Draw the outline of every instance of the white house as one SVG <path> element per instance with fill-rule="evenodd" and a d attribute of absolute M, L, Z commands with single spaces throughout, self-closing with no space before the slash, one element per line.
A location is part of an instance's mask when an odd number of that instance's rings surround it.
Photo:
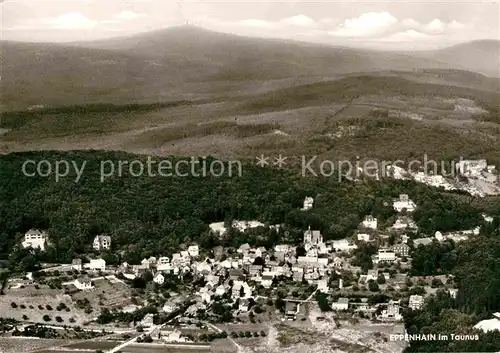
<path fill-rule="evenodd" d="M 409 299 L 409 307 L 414 310 L 418 310 L 422 307 L 424 303 L 424 299 L 423 296 L 419 295 L 411 295 Z"/>
<path fill-rule="evenodd" d="M 199 255 L 199 249 L 198 245 L 193 245 L 188 247 L 188 252 L 189 256 L 194 257 L 198 257 Z"/>
<path fill-rule="evenodd" d="M 221 235 L 223 235 L 226 231 L 226 229 L 224 225 L 224 222 L 217 222 L 209 224 L 209 227 L 212 232 L 215 233 L 220 236 Z"/>
<path fill-rule="evenodd" d="M 160 257 L 157 262 L 157 271 L 171 271 L 173 268 L 172 264 L 170 263 L 170 259 L 167 257 Z"/>
<path fill-rule="evenodd" d="M 306 210 L 312 209 L 314 201 L 315 200 L 311 197 L 306 197 L 304 200 L 303 204 L 303 208 L 301 210 L 305 211 Z"/>
<path fill-rule="evenodd" d="M 356 248 L 358 247 L 354 244 L 350 244 L 348 240 L 346 239 L 342 239 L 340 240 L 334 240 L 332 243 L 332 247 L 337 251 L 346 251 L 351 250 Z"/>
<path fill-rule="evenodd" d="M 146 328 L 154 326 L 154 315 L 151 313 L 149 313 L 144 316 L 145 317 L 141 320 L 140 324 L 142 327 L 146 327 Z"/>
<path fill-rule="evenodd" d="M 398 321 L 402 319 L 402 314 L 401 316 L 400 311 L 399 302 L 391 301 L 387 304 L 387 309 L 383 310 L 380 316 L 382 318 L 380 319 Z"/>
<path fill-rule="evenodd" d="M 479 323 L 474 326 L 474 328 L 481 330 L 486 333 L 486 332 L 495 331 L 500 331 L 500 313 L 498 312 L 497 312 L 493 314 L 494 319 L 492 319 L 480 321 Z"/>
<path fill-rule="evenodd" d="M 347 298 L 339 298 L 337 302 L 332 303 L 331 306 L 332 310 L 338 311 L 339 310 L 347 310 L 348 308 L 349 299 Z"/>
<path fill-rule="evenodd" d="M 356 235 L 358 236 L 357 237 L 358 241 L 360 241 L 369 242 L 370 240 L 370 235 L 365 233 L 360 233 Z"/>
<path fill-rule="evenodd" d="M 214 287 L 218 284 L 220 280 L 220 276 L 210 274 L 210 275 L 205 276 L 205 278 L 206 282 Z"/>
<path fill-rule="evenodd" d="M 136 274 L 132 273 L 122 273 L 125 278 L 132 280 L 136 278 L 137 277 Z"/>
<path fill-rule="evenodd" d="M 106 264 L 105 260 L 101 259 L 91 259 L 89 264 L 85 267 L 87 267 L 93 270 L 98 270 L 105 271 Z"/>
<path fill-rule="evenodd" d="M 286 244 L 279 244 L 274 246 L 276 247 L 274 248 L 275 252 L 280 252 L 287 253 L 289 251 L 290 247 L 290 245 Z"/>
<path fill-rule="evenodd" d="M 397 244 L 393 245 L 392 250 L 395 254 L 402 257 L 406 257 L 409 256 L 410 252 L 410 247 L 405 243 L 400 243 L 402 244 Z"/>
<path fill-rule="evenodd" d="M 332 266 L 335 268 L 342 268 L 344 267 L 345 261 L 340 257 L 334 257 L 332 262 Z"/>
<path fill-rule="evenodd" d="M 72 260 L 71 268 L 74 270 L 81 271 L 82 269 L 82 260 L 77 258 Z"/>
<path fill-rule="evenodd" d="M 166 302 L 162 308 L 163 312 L 167 313 L 171 313 L 178 309 L 178 306 L 175 304 L 170 302 Z"/>
<path fill-rule="evenodd" d="M 202 301 L 208 304 L 209 303 L 210 303 L 214 294 L 212 291 L 201 292 L 201 297 Z"/>
<path fill-rule="evenodd" d="M 43 231 L 39 231 L 38 229 L 30 229 L 29 231 L 25 233 L 24 241 L 22 243 L 23 248 L 28 248 L 39 249 L 43 251 L 45 250 L 45 247 L 48 241 L 48 235 L 47 233 Z"/>
<path fill-rule="evenodd" d="M 367 270 L 366 281 L 368 282 L 370 280 L 377 280 L 378 276 L 378 271 L 377 269 Z"/>
<path fill-rule="evenodd" d="M 394 209 L 398 212 L 402 212 L 404 208 L 407 212 L 412 212 L 416 209 L 416 204 L 411 200 L 409 198 L 407 194 L 400 194 L 399 199 L 395 201 L 394 201 L 393 205 Z"/>
<path fill-rule="evenodd" d="M 264 227 L 265 226 L 264 224 L 260 222 L 255 220 L 247 221 L 240 221 L 236 220 L 232 222 L 232 227 L 239 230 L 241 232 L 243 232 L 248 229 L 260 227 Z"/>
<path fill-rule="evenodd" d="M 388 249 L 380 249 L 378 252 L 378 261 L 383 262 L 393 262 L 396 260 L 396 256 L 395 252 Z"/>
<path fill-rule="evenodd" d="M 317 289 L 322 292 L 325 293 L 329 292 L 328 279 L 327 277 L 323 277 L 322 279 L 317 280 Z"/>
<path fill-rule="evenodd" d="M 417 230 L 418 228 L 415 222 L 410 218 L 406 216 L 399 216 L 394 223 L 391 228 L 395 231 L 401 231 L 406 229 Z"/>
<path fill-rule="evenodd" d="M 248 312 L 249 308 L 249 300 L 245 298 L 239 300 L 239 304 L 238 308 L 240 311 L 241 312 Z"/>
<path fill-rule="evenodd" d="M 93 247 L 94 249 L 99 251 L 101 250 L 105 250 L 110 249 L 111 245 L 111 237 L 109 236 L 103 235 L 99 235 L 95 237 L 93 243 Z"/>
<path fill-rule="evenodd" d="M 218 296 L 223 296 L 226 292 L 226 288 L 223 284 L 219 285 L 216 289 L 215 294 Z"/>
<path fill-rule="evenodd" d="M 376 230 L 377 228 L 377 218 L 376 218 L 371 215 L 367 215 L 363 221 L 362 224 L 363 227 L 372 229 Z"/>
<path fill-rule="evenodd" d="M 238 281 L 234 281 L 232 291 L 232 297 L 235 298 L 239 298 L 241 289 L 243 289 L 244 297 L 245 298 L 250 298 L 252 294 L 252 289 L 246 282 L 240 281 L 236 280 Z"/>
<path fill-rule="evenodd" d="M 493 217 L 483 213 L 482 216 L 484 220 L 485 221 L 489 223 L 492 223 L 494 219 Z"/>
<path fill-rule="evenodd" d="M 88 278 L 77 278 L 74 282 L 75 287 L 79 289 L 80 290 L 86 290 L 91 289 L 94 287 L 92 281 Z"/>
<path fill-rule="evenodd" d="M 158 273 L 153 277 L 153 281 L 158 284 L 161 285 L 163 284 L 165 280 L 164 276 L 160 273 Z"/>

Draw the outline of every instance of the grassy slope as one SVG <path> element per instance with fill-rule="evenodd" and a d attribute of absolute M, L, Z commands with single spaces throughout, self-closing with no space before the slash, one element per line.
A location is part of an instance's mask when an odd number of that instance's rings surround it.
<path fill-rule="evenodd" d="M 494 136 L 494 123 L 487 129 L 482 124 L 445 119 L 453 109 L 453 104 L 445 103 L 445 98 L 470 98 L 492 107 L 499 99 L 499 93 L 462 87 L 426 84 L 395 77 L 364 76 L 301 86 L 215 104 L 201 104 L 197 102 L 186 102 L 173 106 L 136 106 L 136 109 L 104 106 L 100 111 L 87 108 L 74 111 L 37 111 L 29 113 L 5 114 L 0 122 L 0 128 L 11 128 L 10 132 L 0 137 L 8 150 L 97 148 L 121 150 L 150 154 L 197 155 L 213 154 L 225 158 L 252 158 L 261 153 L 273 154 L 282 153 L 287 155 L 318 154 L 326 158 L 401 158 L 426 154 L 436 158 L 485 156 L 495 161 L 500 154 L 500 144 Z M 394 109 L 409 112 L 431 111 L 436 117 L 422 121 L 390 117 L 373 117 L 373 109 Z M 347 126 L 359 127 L 355 134 L 334 138 L 328 136 Z"/>
<path fill-rule="evenodd" d="M 441 84 L 427 84 L 413 81 L 393 76 L 386 76 L 361 75 L 333 81 L 330 81 L 295 87 L 287 88 L 253 97 L 244 101 L 238 109 L 253 112 L 297 108 L 306 106 L 323 105 L 333 102 L 349 102 L 365 95 L 374 94 L 383 94 L 389 96 L 399 95 L 408 97 L 413 96 L 431 97 L 439 96 L 452 98 L 456 97 L 471 98 L 493 107 L 499 100 L 499 94 L 495 92 L 484 91 L 466 87 L 453 86 Z"/>

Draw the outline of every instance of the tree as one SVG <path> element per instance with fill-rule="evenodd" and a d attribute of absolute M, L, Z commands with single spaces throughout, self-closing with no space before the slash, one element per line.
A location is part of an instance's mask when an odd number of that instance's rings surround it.
<path fill-rule="evenodd" d="M 135 277 L 132 281 L 131 285 L 133 289 L 134 288 L 139 289 L 144 289 L 146 288 L 147 282 L 141 277 Z"/>
<path fill-rule="evenodd" d="M 304 247 L 300 246 L 299 245 L 296 249 L 296 256 L 299 257 L 305 256 L 307 252 L 306 251 Z"/>
<path fill-rule="evenodd" d="M 379 291 L 379 286 L 377 282 L 373 280 L 369 280 L 371 281 L 368 281 L 368 287 L 370 291 L 375 292 Z"/>
<path fill-rule="evenodd" d="M 47 322 L 51 321 L 51 319 L 49 315 L 44 315 L 43 318 L 43 320 Z"/>
<path fill-rule="evenodd" d="M 442 281 L 438 278 L 433 278 L 431 283 L 431 287 L 434 288 L 442 287 L 443 285 Z"/>
<path fill-rule="evenodd" d="M 217 301 L 213 303 L 212 310 L 215 314 L 219 315 L 223 315 L 225 311 L 223 304 Z"/>
<path fill-rule="evenodd" d="M 114 316 L 110 311 L 110 310 L 106 308 L 104 309 L 103 309 L 97 319 L 97 323 L 102 324 L 107 324 L 113 321 L 114 320 Z"/>
<path fill-rule="evenodd" d="M 331 309 L 331 308 L 328 302 L 328 295 L 324 293 L 318 292 L 316 295 L 316 299 L 319 307 L 321 311 L 330 311 Z"/>
<path fill-rule="evenodd" d="M 253 263 L 255 265 L 263 265 L 261 266 L 265 265 L 265 262 L 263 258 L 261 257 L 256 257 Z"/>
<path fill-rule="evenodd" d="M 280 311 L 284 309 L 285 305 L 285 301 L 282 298 L 278 297 L 275 301 L 275 305 L 276 309 L 280 310 Z"/>
<path fill-rule="evenodd" d="M 410 294 L 413 295 L 424 295 L 426 292 L 424 288 L 425 287 L 419 286 L 415 286 L 417 287 L 413 287 L 410 291 Z"/>
<path fill-rule="evenodd" d="M 385 284 L 386 282 L 385 276 L 383 274 L 379 274 L 377 278 L 377 283 L 380 284 Z"/>

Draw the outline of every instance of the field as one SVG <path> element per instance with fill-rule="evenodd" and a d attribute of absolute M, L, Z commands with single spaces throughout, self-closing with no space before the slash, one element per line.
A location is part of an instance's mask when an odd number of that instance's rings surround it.
<path fill-rule="evenodd" d="M 131 292 L 126 284 L 116 281 L 105 279 L 99 279 L 95 280 L 92 280 L 95 288 L 91 290 L 79 291 L 71 295 L 73 302 L 86 299 L 89 301 L 92 308 L 95 313 L 99 313 L 104 307 L 111 308 L 124 307 L 131 304 Z"/>
<path fill-rule="evenodd" d="M 39 290 L 32 286 L 28 286 L 24 288 L 6 290 L 6 295 L 0 296 L 0 311 L 3 317 L 8 317 L 23 321 L 38 323 L 49 323 L 55 325 L 80 325 L 89 320 L 89 316 L 84 314 L 83 312 L 75 307 L 69 295 L 62 294 L 61 290 L 41 286 Z M 61 310 L 57 310 L 59 303 L 64 303 L 71 311 Z M 48 315 L 52 318 L 50 322 L 46 322 L 43 318 L 44 315 Z M 59 315 L 64 321 L 59 323 L 55 319 Z M 70 318 L 75 319 L 74 323 L 69 322 Z M 13 308 L 11 303 L 15 303 L 17 307 Z M 28 319 L 22 319 L 25 314 Z M 51 310 L 46 309 L 48 305 Z"/>
<path fill-rule="evenodd" d="M 29 352 L 35 350 L 43 350 L 43 348 L 47 348 L 70 343 L 69 341 L 60 340 L 42 339 L 31 339 L 23 337 L 0 337 L 0 352 L 5 353 L 14 353 Z"/>

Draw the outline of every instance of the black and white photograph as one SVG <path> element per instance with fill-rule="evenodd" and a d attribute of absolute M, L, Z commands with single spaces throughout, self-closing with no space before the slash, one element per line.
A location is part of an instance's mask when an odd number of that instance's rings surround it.
<path fill-rule="evenodd" d="M 0 10 L 0 353 L 337 353 L 500 352 L 500 1 L 475 0 L 321 0 L 2 0 Z"/>

